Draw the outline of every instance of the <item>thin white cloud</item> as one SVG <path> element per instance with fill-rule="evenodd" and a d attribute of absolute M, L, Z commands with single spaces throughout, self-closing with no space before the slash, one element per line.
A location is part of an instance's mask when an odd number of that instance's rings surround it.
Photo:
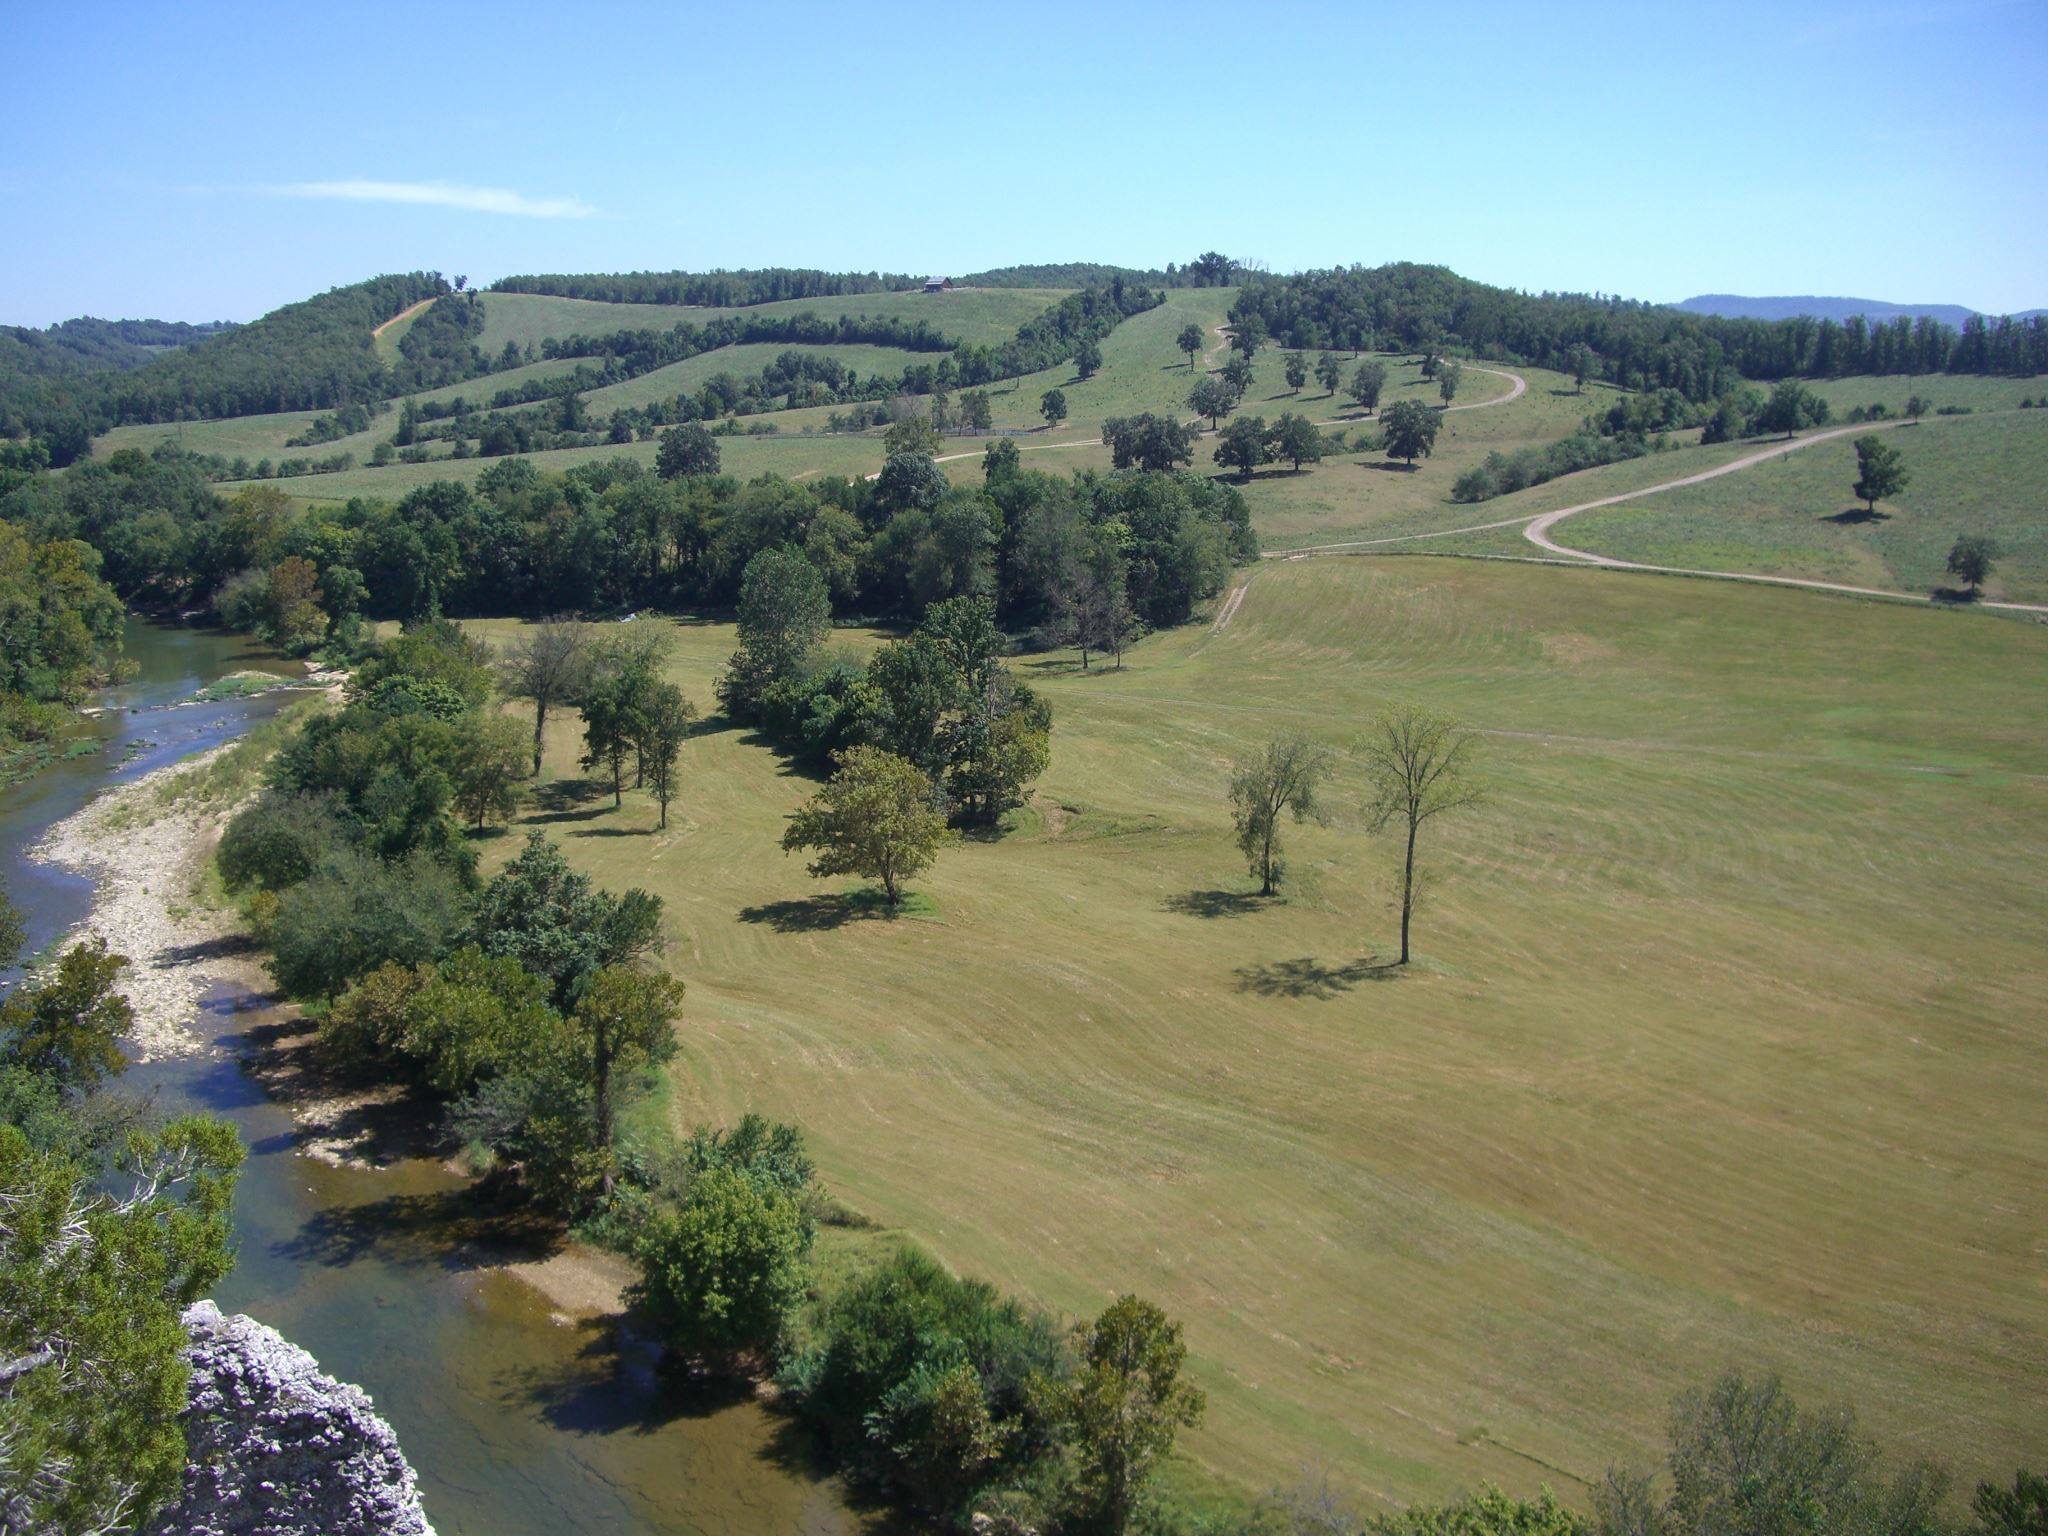
<path fill-rule="evenodd" d="M 575 197 L 533 197 L 506 189 L 470 186 L 441 182 L 412 182 L 348 179 L 287 184 L 273 189 L 283 196 L 445 207 L 459 210 L 539 218 L 583 218 L 592 216 L 595 210 Z"/>

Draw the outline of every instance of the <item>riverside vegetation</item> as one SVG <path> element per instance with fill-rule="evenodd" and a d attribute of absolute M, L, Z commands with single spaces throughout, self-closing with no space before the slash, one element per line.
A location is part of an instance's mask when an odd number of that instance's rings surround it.
<path fill-rule="evenodd" d="M 1066 1215 L 1032 1216 L 1103 1275 L 1119 1221 L 1145 1234 L 1127 1261 L 1145 1268 L 1092 1290 L 975 1237 L 1007 1288 L 971 1280 L 911 1241 L 869 1230 L 834 1185 L 888 1190 L 849 1149 L 843 1086 L 786 1121 L 746 1104 L 746 1084 L 788 1102 L 773 1073 L 718 1083 L 668 938 L 681 920 L 665 852 L 716 819 L 752 869 L 809 854 L 818 876 L 877 883 L 802 902 L 749 907 L 760 924 L 817 946 L 849 1013 L 923 1007 L 906 954 L 857 956 L 850 939 L 924 928 L 956 994 L 941 1033 L 957 1037 L 1062 951 L 1099 996 L 1200 986 L 1199 953 L 1158 924 L 1245 917 L 1327 934 L 1364 861 L 1349 833 L 1394 830 L 1398 960 L 1245 964 L 1238 991 L 1269 1000 L 1199 1001 L 1271 1054 L 1302 1002 L 1397 976 L 1386 1020 L 1422 1036 L 1497 1028 L 1455 968 L 1518 919 L 1444 898 L 1443 949 L 1413 952 L 1410 927 L 1433 873 L 1482 889 L 1497 904 L 1581 861 L 1605 880 L 1643 854 L 1587 839 L 1559 808 L 1575 795 L 1610 827 L 1682 822 L 1653 769 L 1559 775 L 1515 744 L 1587 715 L 1572 666 L 1663 718 L 1648 679 L 1682 667 L 1644 636 L 1669 621 L 1714 645 L 1766 623 L 1756 596 L 1582 601 L 1565 624 L 1533 584 L 1549 572 L 1371 577 L 1275 570 L 1259 587 L 1288 608 L 1200 638 L 1191 622 L 1258 553 L 1253 518 L 1360 451 L 1443 501 L 1522 495 L 1609 448 L 1480 459 L 1451 423 L 1474 379 L 1455 349 L 1631 392 L 1579 423 L 1578 444 L 1610 444 L 1617 462 L 1675 432 L 1792 434 L 1828 418 L 1828 379 L 1854 366 L 2024 375 L 2038 338 L 2014 329 L 1837 331 L 1672 316 L 1465 285 L 1435 268 L 1289 278 L 1206 256 L 1183 272 L 1073 274 L 1089 285 L 1002 344 L 894 329 L 906 352 L 931 352 L 879 384 L 810 364 L 775 367 L 756 387 L 619 406 L 596 422 L 568 402 L 754 337 L 721 317 L 483 347 L 499 294 L 575 305 L 895 303 L 898 279 L 728 273 L 737 287 L 673 280 L 532 278 L 476 299 L 434 278 L 314 302 L 288 324 L 54 406 L 43 385 L 19 417 L 0 534 L 18 541 L 11 612 L 36 641 L 11 689 L 55 736 L 58 711 L 118 666 L 110 627 L 124 602 L 207 604 L 226 622 L 352 671 L 341 704 L 296 725 L 267 768 L 260 796 L 229 827 L 217 855 L 279 982 L 316 1016 L 336 1062 L 410 1087 L 481 1175 L 638 1268 L 637 1311 L 695 1371 L 769 1377 L 852 1474 L 909 1512 L 1004 1529 L 1601 1533 L 1600 1536 L 2040 1536 L 2044 1488 L 2029 1472 L 1950 1499 L 1943 1474 L 1913 1458 L 1883 1457 L 1848 1409 L 1803 1409 L 1770 1371 L 1779 1350 L 1681 1396 L 1661 1464 L 1585 1478 L 1587 1511 L 1495 1491 L 1366 1515 L 1321 1477 L 1251 1480 L 1242 1446 L 1292 1412 L 1290 1433 L 1318 1450 L 1354 1404 L 1318 1397 L 1320 1425 L 1280 1398 L 1318 1394 L 1357 1365 L 1326 1360 L 1251 1406 L 1273 1353 L 1308 1327 L 1261 1310 L 1265 1334 L 1211 1363 L 1191 1343 L 1232 1332 L 1136 1295 L 1172 1275 L 1137 1252 L 1167 1235 L 1179 1164 L 1137 1202 L 988 1119 L 1050 1187 L 1072 1176 Z M 201 1125 L 139 1141 L 143 1182 L 83 1211 L 115 1153 L 100 1081 L 123 1025 L 93 977 L 112 956 L 65 957 L 59 979 L 7 1002 L 6 1047 L 24 1074 L 1 1136 L 9 1195 L 55 1212 L 40 1242 L 7 1249 L 16 1274 L 56 1274 L 48 1259 L 81 1220 L 149 1222 L 148 1308 L 173 1305 L 214 1273 L 233 1150 Z M 395 388 L 417 395 L 409 443 L 568 443 L 604 453 L 562 468 L 503 453 L 392 497 L 309 503 L 267 483 L 220 494 L 211 458 L 128 446 L 53 474 L 73 414 L 89 428 L 203 397 L 214 410 L 297 404 L 334 415 L 291 429 L 327 443 L 381 430 Z M 882 407 L 875 473 L 721 474 L 735 408 Z M 0 1448 L 70 1446 L 59 1473 L 144 1430 L 124 1396 L 90 1404 L 26 1365 L 0 1382 Z M 1095 936 L 1054 927 L 1085 879 L 1105 943 L 1127 946 L 1128 876 L 1215 867 L 1230 828 L 1260 894 L 1178 887 L 1151 924 L 1161 966 L 1129 952 L 1098 978 Z M 948 471 L 942 434 L 1013 413 L 1100 426 L 1099 460 L 1067 476 L 1025 469 L 1017 439 L 982 444 Z M 62 1529 L 116 1527 L 154 1499 L 175 1460 L 160 1417 L 132 1487 L 36 1486 Z M 571 358 L 605 360 L 553 399 L 437 414 L 428 393 Z M 1275 348 L 1290 392 L 1346 386 L 1368 426 L 1241 414 Z M 168 1343 L 151 1310 L 135 1341 L 106 1338 L 103 1309 L 83 1355 L 168 1402 Z M 1190 1054 L 1228 1082 L 1256 1072 L 1173 1031 L 1174 1075 L 1129 1059 L 1025 1097 L 1078 1102 L 1114 1075 L 1140 1085 L 1187 1075 Z M 1922 458 L 1857 451 L 1867 512 L 1919 482 Z M 648 813 L 649 854 L 630 859 L 574 840 L 581 820 Z M 715 784 L 695 778 L 710 736 L 771 749 L 776 764 Z M 1948 640 L 1962 680 L 2026 664 L 2025 642 Z M 972 1094 L 1020 1068 L 1015 1049 L 924 1073 Z M 1289 1262 L 1314 1263 L 1287 1233 L 1356 1223 L 1267 1195 Z M 357 345 L 362 315 L 431 300 L 398 339 Z M 1226 1421 L 1236 1459 L 1220 1474 L 1175 1450 Z M 1576 1018 L 1585 1002 L 1534 967 L 1520 978 L 1540 1006 Z M 1122 885 L 1046 850 L 1119 848 Z M 1299 1085 L 1260 1113 L 1278 1131 L 1319 1112 Z M 1735 709 L 1703 672 L 1671 685 L 1695 709 Z M 1993 552 L 1964 535 L 1950 566 L 1974 591 Z M 1517 711 L 1487 677 L 1520 677 L 1555 713 Z M 988 899 L 1008 907 L 1028 966 L 1000 954 Z M 1220 428 L 1205 477 L 1181 398 Z M 1858 1403 L 1896 1445 L 1888 1404 L 1857 1375 Z M 1229 319 L 1229 360 L 1198 370 L 1211 327 Z M 43 1350 L 32 1319 L 0 1351 L 17 1364 Z M 733 612 L 681 630 L 645 610 Z M 1818 656 L 1823 645 L 1787 608 L 1767 611 Z M 1358 742 L 1331 750 L 1332 718 L 1355 712 Z M 1715 784 L 1755 796 L 1707 743 Z M 1155 1144 L 1129 1102 L 1104 1119 Z M 1468 1240 L 1425 1222 L 1422 1246 L 1459 1250 Z M 1637 672 L 1609 668 L 1602 647 L 1638 654 Z M 1454 1019 L 1427 987 L 1468 995 Z"/>

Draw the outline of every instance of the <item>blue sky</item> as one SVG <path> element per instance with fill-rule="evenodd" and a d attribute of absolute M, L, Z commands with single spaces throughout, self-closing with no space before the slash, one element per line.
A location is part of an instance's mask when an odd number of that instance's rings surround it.
<path fill-rule="evenodd" d="M 1996 0 L 1692 6 L 1530 4 L 1174 5 L 278 6 L 9 3 L 0 33 L 0 322 L 42 324 L 76 314 L 247 319 L 288 300 L 384 271 L 431 267 L 481 283 L 506 273 L 775 265 L 949 273 L 1021 261 L 1091 259 L 1151 266 L 1215 247 L 1277 268 L 1422 259 L 1492 282 L 1673 300 L 1700 291 L 1842 294 L 2003 310 L 2048 305 L 2048 3 Z"/>

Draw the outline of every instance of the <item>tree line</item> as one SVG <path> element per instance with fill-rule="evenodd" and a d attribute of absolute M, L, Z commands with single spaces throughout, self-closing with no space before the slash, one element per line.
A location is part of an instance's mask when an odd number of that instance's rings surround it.
<path fill-rule="evenodd" d="M 747 483 L 716 474 L 716 445 L 700 426 L 663 443 L 659 471 L 622 459 L 545 473 L 516 457 L 493 464 L 471 486 L 448 480 L 417 488 L 394 503 L 358 499 L 297 513 L 277 488 L 253 485 L 222 499 L 196 464 L 166 444 L 148 455 L 129 449 L 56 475 L 30 472 L 0 498 L 0 515 L 37 544 L 77 540 L 97 552 L 101 576 L 122 598 L 145 603 L 212 601 L 233 579 L 268 584 L 289 559 L 288 589 L 309 571 L 319 613 L 265 633 L 299 651 L 347 641 L 364 619 L 473 614 L 595 612 L 650 605 L 731 607 L 750 559 L 762 550 L 797 547 L 822 576 L 836 616 L 917 622 L 932 604 L 964 595 L 991 599 L 1004 630 L 1062 644 L 1078 610 L 1124 614 L 1118 636 L 1183 623 L 1256 548 L 1245 501 L 1232 489 L 1190 474 L 1050 474 L 1026 470 L 1007 439 L 989 447 L 983 486 L 954 488 L 934 460 L 937 436 L 916 418 L 891 429 L 883 471 L 873 479 L 760 477 Z"/>
<path fill-rule="evenodd" d="M 1771 322 L 1696 315 L 1652 304 L 1586 295 L 1524 293 L 1475 282 L 1441 267 L 1399 263 L 1374 268 L 1352 267 L 1281 276 L 1247 273 L 1230 318 L 1294 348 L 1400 346 L 1411 350 L 1458 346 L 1483 354 L 1572 372 L 1575 349 L 1584 347 L 1594 375 L 1633 390 L 1672 388 L 1694 402 L 1717 399 L 1740 380 L 1875 373 L 1990 373 L 2024 375 L 2048 372 L 2048 319 L 1972 318 L 1960 331 L 1927 318 L 1875 322 L 1798 319 Z"/>
<path fill-rule="evenodd" d="M 906 274 L 836 273 L 812 269 L 767 268 L 684 272 L 642 272 L 611 274 L 554 274 L 509 276 L 492 283 L 487 291 L 543 295 L 611 302 L 737 308 L 772 302 L 909 290 L 919 287 L 924 279 Z"/>
<path fill-rule="evenodd" d="M 102 577 L 100 556 L 89 545 L 68 536 L 41 537 L 10 522 L 0 520 L 0 784 L 47 761 L 90 690 L 120 675 L 125 610 L 118 594 Z M 5 444 L 0 444 L 0 485 L 5 481 Z"/>

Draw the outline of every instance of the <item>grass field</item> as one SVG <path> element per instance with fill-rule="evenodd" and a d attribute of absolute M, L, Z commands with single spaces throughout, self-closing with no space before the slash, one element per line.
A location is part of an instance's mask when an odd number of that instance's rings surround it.
<path fill-rule="evenodd" d="M 2015 601 L 2048 602 L 2048 410 L 2008 414 L 1936 417 L 1885 433 L 1883 440 L 1900 452 L 1911 479 L 1901 494 L 1881 503 L 1874 519 L 1850 490 L 1857 473 L 1853 439 L 1847 436 L 1715 481 L 1576 516 L 1554 535 L 1575 548 L 1650 563 L 1808 577 L 1923 593 L 1952 583 L 1943 564 L 1958 533 L 1988 534 L 2003 551 L 1987 595 Z"/>
<path fill-rule="evenodd" d="M 483 297 L 487 325 L 477 345 L 494 358 L 508 340 L 523 346 L 575 335 L 600 335 L 621 330 L 666 329 L 684 321 L 695 324 L 734 314 L 767 316 L 812 313 L 828 318 L 851 315 L 901 316 L 906 319 L 927 319 L 946 334 L 962 341 L 994 344 L 1011 338 L 1021 325 L 1064 297 L 1067 290 L 1009 289 L 959 289 L 945 294 L 881 293 L 780 301 L 738 309 L 668 305 L 624 304 L 526 294 L 488 293 Z"/>
<path fill-rule="evenodd" d="M 1318 1461 L 1363 1496 L 1405 1500 L 1490 1480 L 1578 1499 L 1606 1464 L 1654 1453 L 1671 1393 L 1730 1364 L 1782 1369 L 1803 1395 L 1853 1401 L 1890 1451 L 1944 1454 L 1970 1479 L 2048 1455 L 2048 1293 L 2039 1284 L 2048 1145 L 2038 1003 L 2048 979 L 2048 718 L 2048 635 L 2036 627 L 1733 585 L 1462 561 L 1338 559 L 1264 567 L 1228 631 L 1191 627 L 1145 641 L 1122 672 L 1077 672 L 1062 657 L 1018 663 L 1055 708 L 1054 765 L 1006 839 L 957 845 L 918 884 L 935 913 L 894 923 L 854 918 L 775 846 L 784 816 L 810 789 L 749 735 L 714 726 L 693 739 L 667 834 L 644 798 L 578 800 L 573 721 L 550 731 L 546 808 L 528 815 L 606 884 L 644 883 L 668 898 L 675 968 L 690 986 L 673 1102 L 680 1121 L 757 1108 L 802 1122 L 836 1191 L 971 1271 L 1078 1314 L 1131 1287 L 1183 1316 L 1212 1417 L 1186 1444 L 1201 1464 L 1257 1490 Z M 1294 876 L 1283 902 L 1256 902 L 1229 834 L 1225 789 L 1231 758 L 1276 732 L 1305 731 L 1341 749 L 1390 698 L 1448 708 L 1483 732 L 1486 805 L 1431 835 L 1441 872 L 1409 975 L 1386 976 L 1394 845 L 1366 834 L 1350 758 L 1331 790 L 1332 824 L 1287 831 Z M 702 707 L 734 637 L 726 626 L 681 622 L 674 672 Z"/>

